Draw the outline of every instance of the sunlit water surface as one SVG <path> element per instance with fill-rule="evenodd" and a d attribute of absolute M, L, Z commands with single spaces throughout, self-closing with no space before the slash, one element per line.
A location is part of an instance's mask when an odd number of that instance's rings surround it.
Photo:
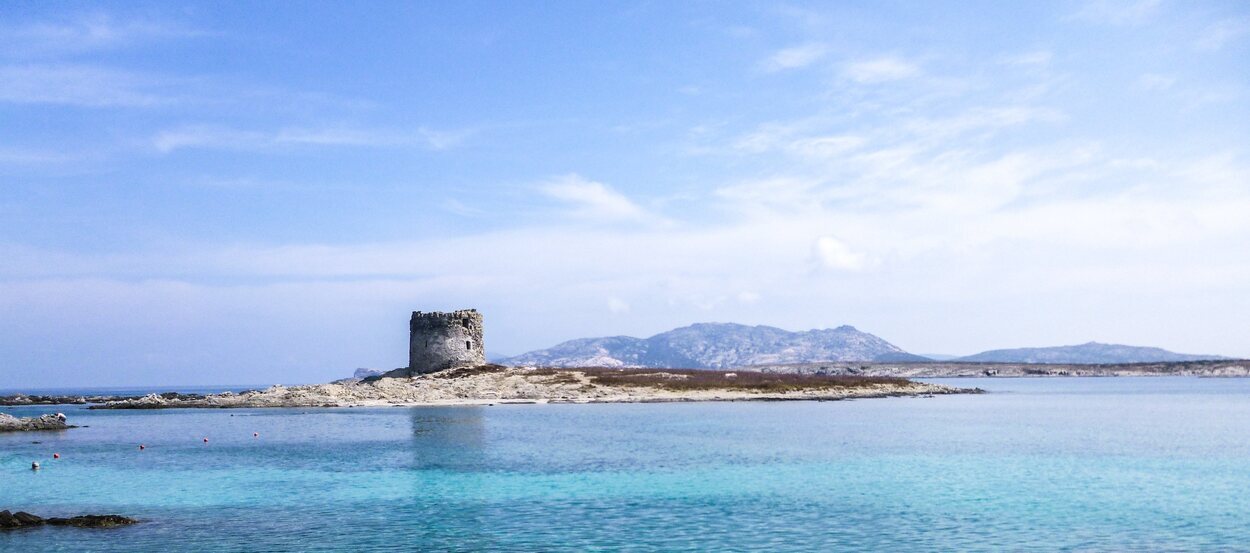
<path fill-rule="evenodd" d="M 33 551 L 672 550 L 1013 551 L 1250 551 L 1250 379 L 1143 378 L 1083 379 L 957 379 L 944 382 L 990 390 L 986 395 L 820 402 L 494 406 L 442 408 L 90 411 L 74 406 L 5 408 L 17 416 L 64 410 L 78 430 L 0 435 L 0 507 L 48 516 L 117 512 L 145 520 L 138 526 L 109 530 L 46 528 L 0 533 L 0 551 Z"/>

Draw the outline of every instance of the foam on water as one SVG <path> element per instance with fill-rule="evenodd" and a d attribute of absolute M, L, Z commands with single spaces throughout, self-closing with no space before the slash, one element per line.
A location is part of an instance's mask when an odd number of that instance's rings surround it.
<path fill-rule="evenodd" d="M 594 405 L 534 405 L 408 409 L 89 411 L 74 407 L 24 407 L 5 410 L 20 416 L 62 409 L 82 428 L 60 433 L 0 435 L 0 507 L 50 515 L 113 512 L 143 518 L 145 524 L 116 530 L 40 529 L 0 534 L 0 550 L 190 551 L 515 550 L 661 549 L 674 550 L 1250 550 L 1250 379 L 1143 378 L 1139 379 L 985 379 L 952 381 L 994 390 L 986 395 L 840 402 Z M 35 459 L 46 467 L 37 473 L 28 468 Z"/>

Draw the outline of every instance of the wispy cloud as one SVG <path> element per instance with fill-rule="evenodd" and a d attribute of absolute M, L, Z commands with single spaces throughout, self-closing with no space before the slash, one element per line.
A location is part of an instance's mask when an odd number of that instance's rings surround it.
<path fill-rule="evenodd" d="M 432 150 L 445 150 L 460 144 L 471 135 L 471 131 L 455 131 L 439 132 L 422 127 L 413 132 L 345 127 L 292 127 L 273 130 L 245 130 L 228 127 L 212 126 L 190 126 L 160 132 L 152 138 L 152 146 L 161 153 L 169 153 L 177 150 L 194 148 L 242 150 L 277 150 L 302 147 L 419 147 Z"/>
<path fill-rule="evenodd" d="M 0 102 L 24 104 L 56 104 L 89 107 L 147 107 L 165 105 L 175 103 L 179 99 L 167 91 L 167 84 L 156 78 L 142 74 L 93 66 L 75 65 L 37 65 L 0 65 Z"/>
<path fill-rule="evenodd" d="M 573 215 L 582 219 L 596 221 L 638 221 L 648 218 L 647 212 L 623 194 L 602 183 L 588 180 L 576 174 L 570 174 L 552 180 L 540 186 L 540 190 L 549 197 L 560 201 L 571 207 Z"/>
<path fill-rule="evenodd" d="M 761 68 L 766 71 L 773 72 L 806 67 L 822 59 L 828 52 L 827 46 L 819 43 L 809 43 L 779 50 L 760 64 Z"/>
<path fill-rule="evenodd" d="M 425 127 L 419 127 L 416 132 L 424 141 L 429 148 L 435 150 L 447 150 L 460 146 L 477 133 L 477 129 L 441 130 L 437 130 Z"/>
<path fill-rule="evenodd" d="M 843 71 L 846 77 L 858 83 L 870 84 L 903 79 L 915 76 L 919 73 L 919 68 L 908 61 L 893 57 L 882 57 L 874 59 L 853 62 L 846 65 Z"/>
<path fill-rule="evenodd" d="M 1049 64 L 1053 58 L 1053 53 L 1047 50 L 1036 50 L 1019 54 L 1007 56 L 1003 58 L 1003 62 L 1009 65 L 1026 66 L 1041 66 Z"/>
<path fill-rule="evenodd" d="M 56 21 L 45 21 L 22 25 L 0 25 L 0 57 L 37 57 L 80 53 L 121 48 L 155 41 L 213 36 L 218 33 L 192 28 L 177 22 L 148 20 L 132 18 L 120 21 L 106 14 L 99 13 L 73 16 Z"/>
<path fill-rule="evenodd" d="M 0 147 L 0 164 L 23 165 L 36 165 L 72 162 L 94 157 L 82 154 L 78 154 L 62 151 L 46 150 L 23 148 L 12 148 Z"/>
<path fill-rule="evenodd" d="M 1240 19 L 1229 19 L 1218 22 L 1204 29 L 1201 35 L 1195 42 L 1195 47 L 1199 50 L 1212 52 L 1220 50 L 1227 44 L 1250 34 L 1250 19 L 1242 18 Z"/>
<path fill-rule="evenodd" d="M 1140 76 L 1137 80 L 1137 86 L 1145 90 L 1154 91 L 1159 91 L 1169 89 L 1176 83 L 1177 79 L 1173 76 L 1154 73 L 1148 73 Z"/>

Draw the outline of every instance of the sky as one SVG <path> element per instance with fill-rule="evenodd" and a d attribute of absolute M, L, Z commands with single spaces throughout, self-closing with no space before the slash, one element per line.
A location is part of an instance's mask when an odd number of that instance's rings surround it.
<path fill-rule="evenodd" d="M 336 2 L 86 3 L 6 2 L 0 5 L 0 387 L 306 383 L 347 376 L 354 368 L 406 366 L 409 312 L 477 308 L 485 315 L 487 351 L 510 356 L 581 336 L 648 335 L 697 322 L 761 324 L 796 330 L 853 325 L 915 353 L 969 354 L 988 349 L 1101 342 L 1156 346 L 1182 352 L 1250 356 L 1250 4 L 1242 1 L 1099 0 L 1040 2 Z"/>

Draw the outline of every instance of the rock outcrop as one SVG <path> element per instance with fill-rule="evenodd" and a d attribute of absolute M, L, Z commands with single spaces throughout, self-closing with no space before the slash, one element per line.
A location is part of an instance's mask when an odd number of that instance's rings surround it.
<path fill-rule="evenodd" d="M 110 528 L 134 524 L 140 521 L 127 517 L 113 514 L 103 515 L 85 515 L 66 518 L 44 518 L 21 511 L 12 514 L 9 510 L 2 510 L 0 514 L 0 530 L 7 530 L 45 526 L 70 526 L 84 528 Z"/>
<path fill-rule="evenodd" d="M 32 431 L 55 430 L 62 430 L 73 427 L 67 424 L 65 415 L 60 413 L 43 415 L 39 417 L 25 418 L 20 418 L 0 412 L 0 432 L 13 431 Z"/>

